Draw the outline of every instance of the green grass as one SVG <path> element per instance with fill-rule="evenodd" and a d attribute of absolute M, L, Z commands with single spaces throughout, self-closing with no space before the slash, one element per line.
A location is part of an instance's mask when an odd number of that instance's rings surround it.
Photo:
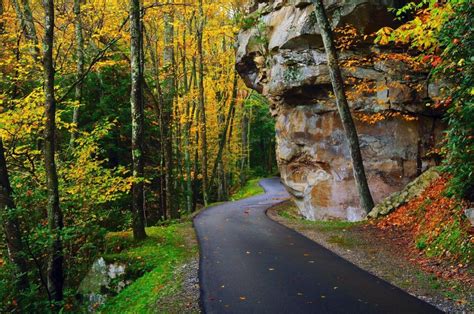
<path fill-rule="evenodd" d="M 262 179 L 252 179 L 247 182 L 245 186 L 232 195 L 231 199 L 234 201 L 240 200 L 246 198 L 264 193 L 264 189 L 259 185 L 259 181 Z"/>
<path fill-rule="evenodd" d="M 290 201 L 277 205 L 275 208 L 279 216 L 289 220 L 296 220 L 305 224 L 306 225 L 314 227 L 321 231 L 341 231 L 365 223 L 363 222 L 352 222 L 340 220 L 320 221 L 312 221 L 308 220 L 301 216 L 298 209 L 294 203 Z"/>
<path fill-rule="evenodd" d="M 131 232 L 108 233 L 107 240 L 109 254 L 103 257 L 109 262 L 114 261 L 127 264 L 127 272 L 138 278 L 116 296 L 108 300 L 100 310 L 101 313 L 156 313 L 156 304 L 159 299 L 178 289 L 182 283 L 174 276 L 176 268 L 197 253 L 197 245 L 193 242 L 191 247 L 187 238 L 193 230 L 190 222 L 165 226 L 147 228 L 148 239 L 138 243 L 133 242 Z"/>

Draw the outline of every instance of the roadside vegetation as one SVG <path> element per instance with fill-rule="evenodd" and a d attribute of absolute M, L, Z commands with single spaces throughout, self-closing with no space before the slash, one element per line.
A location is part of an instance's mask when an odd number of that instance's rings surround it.
<path fill-rule="evenodd" d="M 238 190 L 231 196 L 231 200 L 235 201 L 264 193 L 264 189 L 260 186 L 259 181 L 262 179 L 256 178 L 258 179 L 254 179 L 248 180 L 248 181 L 245 185 Z"/>
<path fill-rule="evenodd" d="M 198 251 L 197 244 L 191 222 L 185 222 L 168 226 L 152 227 L 146 229 L 148 236 L 146 240 L 135 243 L 131 232 L 117 232 L 109 233 L 106 237 L 107 252 L 104 256 L 105 261 L 109 263 L 118 263 L 126 265 L 127 276 L 134 282 L 122 290 L 119 294 L 109 299 L 104 306 L 99 308 L 100 313 L 140 313 L 177 312 L 186 311 L 186 304 L 174 303 L 167 305 L 171 308 L 156 309 L 160 299 L 169 298 L 183 287 L 183 278 L 177 275 L 178 268 L 193 259 L 197 259 Z"/>

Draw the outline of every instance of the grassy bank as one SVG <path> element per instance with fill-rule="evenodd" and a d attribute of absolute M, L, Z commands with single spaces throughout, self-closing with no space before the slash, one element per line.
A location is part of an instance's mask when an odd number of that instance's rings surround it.
<path fill-rule="evenodd" d="M 171 304 L 167 303 L 167 308 L 158 309 L 157 305 L 161 299 L 170 297 L 182 288 L 182 278 L 176 275 L 178 268 L 191 259 L 195 258 L 198 252 L 197 245 L 194 235 L 194 231 L 190 222 L 165 226 L 147 228 L 148 239 L 139 243 L 134 243 L 130 232 L 124 232 L 108 233 L 107 240 L 108 253 L 104 258 L 109 262 L 119 262 L 127 265 L 127 272 L 138 279 L 123 290 L 116 296 L 108 300 L 106 304 L 100 309 L 100 313 L 157 313 L 180 312 L 184 304 L 179 304 L 179 300 Z"/>
<path fill-rule="evenodd" d="M 258 179 L 253 179 L 246 182 L 245 186 L 244 186 L 232 195 L 231 200 L 235 201 L 264 193 L 265 192 L 263 188 L 259 185 L 259 180 L 260 182 L 261 178 L 256 178 Z"/>

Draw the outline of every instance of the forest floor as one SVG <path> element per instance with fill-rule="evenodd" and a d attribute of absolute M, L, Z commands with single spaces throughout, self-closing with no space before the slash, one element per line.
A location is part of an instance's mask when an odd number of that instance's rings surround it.
<path fill-rule="evenodd" d="M 474 313 L 473 289 L 472 282 L 473 274 L 469 273 L 462 277 L 455 277 L 450 279 L 441 277 L 421 267 L 406 244 L 395 241 L 393 236 L 382 231 L 373 224 L 365 222 L 353 223 L 340 221 L 318 222 L 308 221 L 301 217 L 297 208 L 291 200 L 269 209 L 267 213 L 270 218 L 300 233 L 330 250 L 363 269 L 418 297 L 447 312 L 461 312 Z M 447 267 L 445 264 L 438 267 Z"/>

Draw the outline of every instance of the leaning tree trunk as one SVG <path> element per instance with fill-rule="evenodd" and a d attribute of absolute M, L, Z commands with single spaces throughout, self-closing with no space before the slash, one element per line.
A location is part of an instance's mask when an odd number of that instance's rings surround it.
<path fill-rule="evenodd" d="M 349 145 L 351 157 L 353 165 L 353 171 L 360 198 L 361 207 L 368 213 L 374 207 L 374 203 L 368 185 L 364 167 L 357 132 L 350 111 L 344 89 L 344 84 L 333 39 L 332 32 L 325 10 L 322 0 L 311 0 L 315 7 L 315 13 L 320 29 L 327 56 L 329 69 L 334 92 L 336 97 L 336 102 Z"/>
<path fill-rule="evenodd" d="M 84 40 L 82 27 L 81 6 L 81 0 L 74 0 L 74 6 L 75 22 L 74 20 L 76 43 L 76 76 L 78 83 L 75 88 L 75 100 L 80 103 L 82 100 L 82 92 L 83 86 L 82 77 L 84 73 Z M 79 113 L 79 107 L 75 107 L 73 111 L 73 117 L 72 121 L 75 125 L 76 128 L 78 128 Z M 73 130 L 71 134 L 70 147 L 73 148 L 75 139 L 77 135 L 77 131 Z"/>
<path fill-rule="evenodd" d="M 142 38 L 141 33 L 140 0 L 130 0 L 130 23 L 131 45 L 131 95 L 130 99 L 131 105 L 132 133 L 132 152 L 133 174 L 136 181 L 132 185 L 132 204 L 133 226 L 133 235 L 135 240 L 141 240 L 146 238 L 144 219 L 144 166 L 143 149 L 144 143 L 143 139 L 144 125 L 144 112 L 142 99 L 143 95 L 143 76 L 141 62 L 141 42 Z"/>
<path fill-rule="evenodd" d="M 53 54 L 54 28 L 54 0 L 44 0 L 43 3 L 45 12 L 43 48 L 44 83 L 45 105 L 45 111 L 46 123 L 44 137 L 44 153 L 48 201 L 48 222 L 51 235 L 53 239 L 48 262 L 47 281 L 48 288 L 53 300 L 59 302 L 63 300 L 63 287 L 64 283 L 63 266 L 63 248 L 61 234 L 63 227 L 63 217 L 59 201 L 58 177 L 55 160 L 56 106 L 54 95 L 54 77 Z"/>

